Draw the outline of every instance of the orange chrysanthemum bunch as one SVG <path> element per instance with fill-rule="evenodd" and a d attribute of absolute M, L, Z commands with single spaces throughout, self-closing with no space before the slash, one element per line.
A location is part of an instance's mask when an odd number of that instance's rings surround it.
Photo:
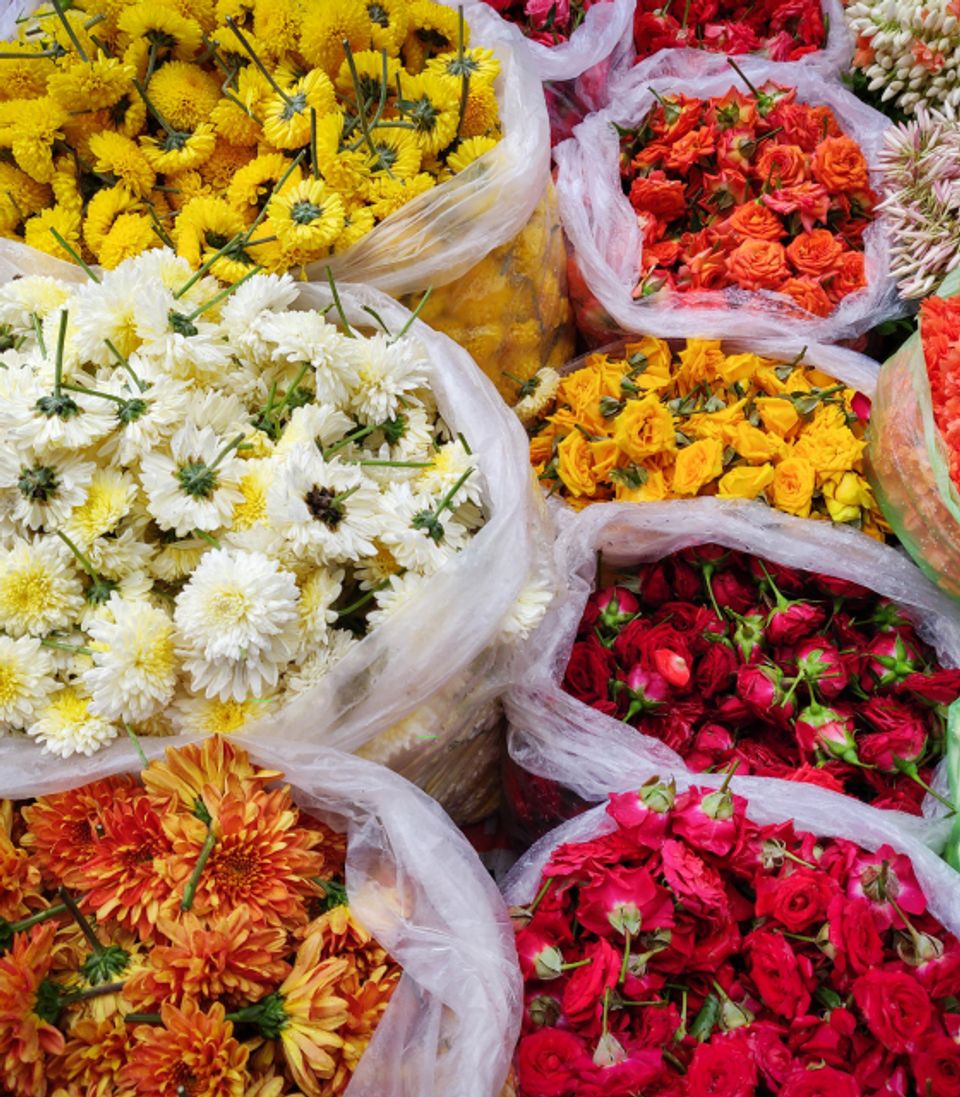
<path fill-rule="evenodd" d="M 469 28 L 456 10 L 430 0 L 216 0 L 76 0 L 68 12 L 48 3 L 21 24 L 20 37 L 0 52 L 0 233 L 65 259 L 80 259 L 110 268 L 149 248 L 167 244 L 196 266 L 216 257 L 213 272 L 234 282 L 257 266 L 273 271 L 293 269 L 347 249 L 407 202 L 457 174 L 495 146 L 502 135 L 494 83 L 500 66 L 490 49 L 469 46 Z"/>
<path fill-rule="evenodd" d="M 923 300 L 920 311 L 922 346 L 929 380 L 935 421 L 948 450 L 950 475 L 954 484 L 960 489 L 960 296 L 947 299 L 933 296 Z"/>
<path fill-rule="evenodd" d="M 28 803 L 0 804 L 0 1091 L 18 1097 L 44 1097 L 47 1092 L 122 1097 L 163 1097 L 182 1092 L 198 1097 L 280 1096 L 332 1097 L 344 1091 L 397 985 L 401 969 L 353 917 L 342 881 L 347 846 L 344 837 L 296 808 L 279 772 L 261 769 L 219 736 L 188 746 L 146 766 L 139 782 L 128 776 L 112 777 Z"/>

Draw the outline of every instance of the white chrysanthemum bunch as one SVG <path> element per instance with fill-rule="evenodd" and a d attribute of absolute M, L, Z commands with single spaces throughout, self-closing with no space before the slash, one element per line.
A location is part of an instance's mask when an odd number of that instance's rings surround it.
<path fill-rule="evenodd" d="M 960 24 L 955 0 L 935 0 L 922 4 L 909 0 L 855 0 L 845 10 L 846 18 L 857 43 L 854 66 L 862 70 L 869 81 L 869 91 L 883 90 L 882 101 L 894 100 L 897 106 L 906 113 L 913 113 L 919 103 L 925 103 L 942 109 L 952 116 L 960 103 Z"/>
<path fill-rule="evenodd" d="M 936 111 L 928 111 L 922 104 L 917 107 L 915 118 L 888 131 L 880 158 L 883 175 L 883 200 L 879 207 L 890 226 L 891 250 L 891 273 L 897 279 L 900 293 L 904 298 L 922 298 L 933 292 L 945 276 L 960 264 L 960 125 Z"/>
<path fill-rule="evenodd" d="M 431 366 L 419 341 L 405 333 L 364 335 L 317 313 L 292 309 L 299 292 L 288 277 L 255 275 L 226 290 L 168 252 L 152 251 L 78 287 L 40 276 L 19 279 L 0 288 L 0 733 L 27 733 L 56 755 L 89 754 L 120 733 L 230 732 L 317 683 L 357 640 L 405 604 L 452 555 L 460 552 L 484 521 L 484 482 L 466 439 L 451 436 L 430 394 Z"/>

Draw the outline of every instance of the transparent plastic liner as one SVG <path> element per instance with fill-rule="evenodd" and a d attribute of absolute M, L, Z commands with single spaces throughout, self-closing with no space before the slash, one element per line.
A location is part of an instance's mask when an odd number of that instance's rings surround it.
<path fill-rule="evenodd" d="M 640 124 L 654 100 L 653 92 L 701 98 L 724 94 L 730 87 L 744 87 L 724 57 L 692 50 L 663 50 L 655 56 L 656 65 L 624 76 L 611 89 L 612 105 L 587 117 L 574 131 L 574 137 L 555 147 L 554 156 L 559 169 L 557 186 L 562 220 L 583 285 L 573 288 L 573 299 L 582 298 L 582 309 L 594 299 L 591 338 L 643 331 L 664 337 L 685 335 L 787 337 L 830 343 L 857 336 L 883 320 L 905 313 L 889 269 L 889 239 L 882 219 L 877 219 L 864 233 L 866 287 L 846 296 L 827 318 L 805 314 L 784 297 L 769 291 L 748 291 L 737 288 L 683 293 L 664 291 L 634 302 L 633 298 L 643 240 L 637 216 L 622 188 L 619 167 L 619 139 L 613 124 L 628 127 Z M 796 63 L 781 64 L 745 57 L 737 61 L 755 86 L 768 80 L 797 89 L 798 101 L 831 107 L 843 132 L 858 142 L 870 168 L 871 182 L 876 191 L 880 181 L 877 156 L 890 120 L 860 101 L 820 68 Z"/>
<path fill-rule="evenodd" d="M 430 778 L 432 792 L 461 822 L 466 789 L 485 805 L 496 793 L 498 775 L 487 760 L 476 770 L 478 725 L 492 738 L 485 753 L 490 756 L 500 742 L 497 723 L 481 718 L 504 685 L 507 660 L 513 656 L 501 630 L 519 594 L 537 568 L 542 545 L 548 541 L 545 514 L 529 468 L 526 433 L 466 352 L 445 336 L 416 321 L 410 333 L 420 339 L 434 368 L 430 383 L 441 414 L 454 433 L 461 432 L 476 455 L 487 495 L 487 521 L 462 551 L 450 560 L 415 597 L 348 651 L 320 683 L 278 712 L 249 725 L 249 731 L 353 752 L 361 748 L 385 765 L 399 764 L 414 783 Z M 10 241 L 0 241 L 0 283 L 19 275 L 42 273 L 78 283 L 87 277 L 79 268 Z M 371 306 L 394 332 L 402 329 L 411 315 L 402 305 L 367 287 L 340 284 L 339 293 L 348 319 L 360 329 L 372 323 L 362 306 Z M 33 740 L 20 736 L 0 738 L 0 775 L 13 766 L 30 765 L 39 779 L 63 773 L 64 761 L 43 752 Z M 296 308 L 327 308 L 332 300 L 329 288 L 305 283 Z M 123 746 L 114 742 L 100 752 L 107 755 Z M 248 728 L 235 734 L 246 739 Z"/>
<path fill-rule="evenodd" d="M 598 551 L 607 566 L 620 567 L 663 558 L 692 544 L 715 543 L 770 559 L 780 564 L 856 582 L 895 602 L 912 621 L 921 637 L 934 647 L 943 666 L 960 666 L 960 611 L 900 551 L 877 542 L 855 530 L 793 517 L 757 502 L 704 498 L 640 504 L 599 503 L 579 513 L 555 511 L 561 529 L 556 548 L 557 567 L 568 583 L 512 668 L 512 685 L 505 696 L 511 758 L 538 776 L 556 776 L 536 762 L 538 751 L 571 750 L 577 744 L 578 766 L 563 783 L 585 799 L 598 798 L 589 794 L 593 771 L 604 773 L 611 755 L 630 760 L 630 774 L 689 772 L 681 756 L 664 744 L 568 695 L 560 686 L 586 603 L 594 588 Z M 940 848 L 951 830 L 945 807 L 929 794 L 924 798 L 922 818 L 890 809 L 868 809 L 900 831 Z M 942 795 L 949 793 L 946 766 L 941 762 L 932 785 Z M 818 789 L 841 809 L 847 804 L 866 807 L 850 797 Z M 800 783 L 751 778 L 774 783 L 783 795 L 807 787 Z M 700 784 L 706 775 L 690 774 L 689 781 Z"/>
<path fill-rule="evenodd" d="M 245 737 L 242 746 L 259 765 L 283 771 L 298 805 L 347 833 L 346 883 L 350 907 L 360 921 L 404 969 L 399 985 L 345 1093 L 350 1097 L 493 1097 L 504 1083 L 519 1028 L 521 989 L 511 924 L 499 894 L 472 848 L 441 809 L 419 790 L 385 768 L 341 752 L 280 738 Z M 22 799 L 65 790 L 118 773 L 140 771 L 139 755 L 126 740 L 111 751 L 60 763 L 59 772 L 39 773 L 30 755 L 0 765 L 0 798 Z M 164 745 L 200 742 L 203 737 L 185 736 L 173 740 L 141 739 L 143 749 L 149 760 L 162 757 Z"/>

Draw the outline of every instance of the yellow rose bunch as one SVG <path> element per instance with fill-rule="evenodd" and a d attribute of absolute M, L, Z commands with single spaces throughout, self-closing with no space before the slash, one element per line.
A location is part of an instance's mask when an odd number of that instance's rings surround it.
<path fill-rule="evenodd" d="M 407 202 L 464 170 L 498 143 L 501 133 L 494 83 L 500 66 L 490 49 L 470 45 L 470 30 L 458 10 L 427 0 L 111 0 L 74 0 L 73 6 L 44 6 L 21 24 L 19 38 L 0 51 L 0 233 L 57 256 L 111 268 L 150 247 L 169 245 L 192 264 L 233 283 L 256 268 L 279 271 L 297 268 L 348 248 Z"/>
<path fill-rule="evenodd" d="M 675 351 L 667 341 L 646 337 L 625 345 L 622 355 L 591 354 L 580 368 L 557 380 L 544 373 L 532 379 L 554 389 L 535 420 L 528 423 L 531 461 L 542 483 L 578 509 L 595 501 L 648 501 L 704 495 L 762 500 L 787 513 L 851 524 L 880 539 L 889 531 L 864 476 L 865 423 L 856 392 L 798 358 L 786 363 L 750 353 L 728 353 L 719 340 L 691 339 Z"/>

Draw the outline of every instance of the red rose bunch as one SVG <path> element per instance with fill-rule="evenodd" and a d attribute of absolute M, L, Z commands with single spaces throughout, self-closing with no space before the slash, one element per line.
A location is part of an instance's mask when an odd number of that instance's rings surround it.
<path fill-rule="evenodd" d="M 827 316 L 845 296 L 865 286 L 863 233 L 870 223 L 877 199 L 869 184 L 868 165 L 857 142 L 843 133 L 831 108 L 797 102 L 795 90 L 769 82 L 745 96 L 732 87 L 725 95 L 703 99 L 659 94 L 639 127 L 620 131 L 622 186 L 642 223 L 643 243 L 635 299 L 665 288 L 678 292 L 734 288 L 781 293 L 810 315 Z"/>
<path fill-rule="evenodd" d="M 501 17 L 518 26 L 528 39 L 550 47 L 566 42 L 580 26 L 590 8 L 599 3 L 605 3 L 611 0 L 484 0 L 487 4 L 499 13 Z"/>
<path fill-rule="evenodd" d="M 774 61 L 794 61 L 825 46 L 827 30 L 820 3 L 806 3 L 801 0 L 761 0 L 752 4 L 738 0 L 685 0 L 682 5 L 669 5 L 660 0 L 638 0 L 634 24 L 634 38 L 638 61 L 663 49 L 687 47 L 733 55 L 760 54 Z"/>
<path fill-rule="evenodd" d="M 872 854 L 848 840 L 795 832 L 791 822 L 757 827 L 746 815 L 746 802 L 725 789 L 683 792 L 655 779 L 637 792 L 611 796 L 606 811 L 616 824 L 611 833 L 554 849 L 532 907 L 515 912 L 518 951 L 525 982 L 524 1022 L 516 1059 L 519 1097 L 749 1097 L 955 1097 L 960 1090 L 960 1016 L 955 1006 L 960 989 L 960 942 L 931 915 L 908 858 L 885 845 Z"/>
<path fill-rule="evenodd" d="M 702 545 L 635 568 L 618 582 L 590 595 L 563 680 L 564 690 L 596 709 L 666 743 L 695 771 L 723 770 L 735 762 L 740 772 L 811 782 L 873 804 L 918 814 L 934 768 L 944 752 L 945 706 L 960 694 L 960 670 L 945 670 L 895 605 L 860 586 L 831 577 L 798 571 L 715 545 Z"/>

